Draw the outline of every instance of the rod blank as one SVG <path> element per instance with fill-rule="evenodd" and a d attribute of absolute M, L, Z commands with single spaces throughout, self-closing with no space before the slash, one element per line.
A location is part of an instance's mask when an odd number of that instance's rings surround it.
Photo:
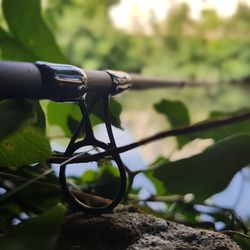
<path fill-rule="evenodd" d="M 141 75 L 135 74 L 130 74 L 131 80 L 131 89 L 136 90 L 152 89 L 157 88 L 173 88 L 192 87 L 199 87 L 204 86 L 204 83 L 195 82 L 179 80 L 167 80 L 162 78 L 156 77 L 146 77 Z"/>
<path fill-rule="evenodd" d="M 157 88 L 179 88 L 187 86 L 188 87 L 199 87 L 204 86 L 204 84 L 196 82 L 168 80 L 159 78 L 147 77 L 140 75 L 110 70 L 103 71 L 93 70 L 82 70 L 72 65 L 56 64 L 45 62 L 28 63 L 24 62 L 16 62 L 0 61 L 0 99 L 17 99 L 21 98 L 28 99 L 48 99 L 61 102 L 77 102 L 87 92 L 110 93 L 112 96 L 128 89 L 139 90 Z"/>
<path fill-rule="evenodd" d="M 32 63 L 18 62 L 14 62 L 0 61 L 0 99 L 11 99 L 15 98 L 16 99 L 23 98 L 38 99 L 39 95 L 42 84 L 41 75 L 39 69 Z"/>

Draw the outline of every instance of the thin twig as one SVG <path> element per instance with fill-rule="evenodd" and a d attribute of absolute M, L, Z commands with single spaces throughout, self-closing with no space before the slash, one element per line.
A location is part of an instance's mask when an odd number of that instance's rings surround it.
<path fill-rule="evenodd" d="M 250 239 L 250 236 L 247 235 L 238 231 L 230 230 L 224 230 L 219 232 L 225 234 L 229 236 L 234 235 L 238 235 L 245 238 Z"/>
<path fill-rule="evenodd" d="M 56 191 L 59 195 L 62 191 L 60 185 L 50 183 L 41 181 L 38 180 L 42 178 L 42 177 L 50 173 L 52 171 L 48 171 L 36 177 L 31 179 L 26 177 L 20 176 L 2 172 L 0 172 L 0 175 L 10 178 L 12 178 L 13 183 L 14 182 L 23 182 L 21 185 L 16 188 L 9 191 L 0 197 L 0 204 L 16 194 L 29 186 L 34 184 L 47 187 L 51 189 L 51 191 Z M 106 206 L 112 202 L 111 200 L 102 197 L 77 190 L 71 190 L 72 193 L 82 202 L 86 204 L 88 203 L 93 205 L 94 206 L 98 207 L 102 206 Z"/>
<path fill-rule="evenodd" d="M 34 178 L 29 180 L 16 188 L 15 188 L 4 194 L 0 197 L 0 204 L 4 202 L 5 200 L 19 192 L 24 189 L 30 185 L 34 183 L 45 176 L 49 174 L 54 170 L 52 169 L 50 169 L 45 172 L 39 175 Z"/>
<path fill-rule="evenodd" d="M 145 199 L 141 199 L 136 195 L 131 194 L 130 193 L 129 198 L 132 199 L 132 202 L 164 202 L 174 202 L 185 201 L 185 196 L 181 195 L 174 195 L 158 196 L 152 195 Z"/>
<path fill-rule="evenodd" d="M 185 135 L 203 131 L 220 127 L 240 122 L 246 120 L 250 119 L 250 112 L 246 112 L 248 113 L 244 113 L 230 117 L 216 120 L 197 123 L 191 126 L 179 128 L 171 130 L 160 132 L 154 135 L 133 143 L 123 146 L 116 148 L 111 148 L 103 152 L 94 154 L 92 155 L 84 156 L 85 153 L 80 154 L 72 158 L 59 156 L 52 156 L 48 161 L 48 163 L 61 163 L 68 160 L 68 163 L 77 163 L 84 162 L 97 161 L 107 156 L 119 153 L 123 153 L 133 149 L 152 142 L 165 138 L 175 136 Z"/>

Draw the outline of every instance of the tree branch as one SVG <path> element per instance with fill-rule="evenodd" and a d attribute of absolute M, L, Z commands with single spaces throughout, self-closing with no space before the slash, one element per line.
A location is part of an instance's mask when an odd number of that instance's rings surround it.
<path fill-rule="evenodd" d="M 250 235 L 249 237 L 247 234 L 239 232 L 240 231 L 228 230 L 224 230 L 222 231 L 218 231 L 221 233 L 225 234 L 229 236 L 232 236 L 237 235 L 245 238 L 250 239 Z"/>
<path fill-rule="evenodd" d="M 84 153 L 78 155 L 71 158 L 67 157 L 59 156 L 52 156 L 48 161 L 48 163 L 57 163 L 59 164 L 67 161 L 70 163 L 79 163 L 84 162 L 97 161 L 111 155 L 123 153 L 141 146 L 167 137 L 177 136 L 190 134 L 203 131 L 220 127 L 240 122 L 246 120 L 250 119 L 250 112 L 246 112 L 241 114 L 226 118 L 219 119 L 205 122 L 200 122 L 195 124 L 191 126 L 179 128 L 171 130 L 160 132 L 154 135 L 133 143 L 123 146 L 116 148 L 111 148 L 103 152 L 91 155 L 87 155 Z"/>

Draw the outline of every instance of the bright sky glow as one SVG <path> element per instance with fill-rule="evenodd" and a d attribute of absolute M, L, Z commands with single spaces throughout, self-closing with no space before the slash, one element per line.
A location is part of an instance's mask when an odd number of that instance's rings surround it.
<path fill-rule="evenodd" d="M 166 16 L 166 13 L 170 6 L 169 1 L 163 0 L 121 0 L 119 4 L 111 8 L 110 14 L 112 19 L 117 27 L 128 31 L 133 30 L 135 23 L 141 27 L 146 32 L 148 32 L 149 24 L 153 16 L 157 21 L 163 21 Z"/>
<path fill-rule="evenodd" d="M 112 19 L 117 27 L 129 31 L 135 29 L 135 24 L 145 32 L 150 32 L 150 23 L 153 17 L 156 21 L 160 21 L 164 20 L 168 13 L 171 7 L 177 4 L 181 3 L 185 3 L 189 5 L 190 9 L 190 14 L 193 19 L 199 19 L 201 13 L 203 9 L 215 9 L 219 16 L 223 17 L 227 17 L 232 15 L 236 11 L 238 3 L 245 3 L 250 5 L 250 0 L 153 0 L 120 0 L 119 4 L 111 8 L 110 13 Z"/>
<path fill-rule="evenodd" d="M 199 19 L 201 13 L 203 9 L 215 9 L 219 16 L 223 17 L 227 17 L 232 15 L 236 11 L 238 3 L 241 1 L 237 0 L 190 0 L 178 0 L 173 2 L 180 3 L 185 3 L 189 5 L 190 7 L 191 17 L 195 19 Z"/>

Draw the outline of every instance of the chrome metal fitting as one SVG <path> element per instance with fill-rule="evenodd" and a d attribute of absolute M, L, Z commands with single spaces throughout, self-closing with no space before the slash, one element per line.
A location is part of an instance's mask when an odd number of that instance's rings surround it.
<path fill-rule="evenodd" d="M 126 73 L 122 71 L 108 70 L 104 70 L 111 76 L 113 83 L 113 87 L 114 87 L 112 95 L 115 95 L 124 91 L 128 89 L 132 86 L 131 81 L 131 77 Z"/>
<path fill-rule="evenodd" d="M 83 70 L 77 67 L 71 65 L 61 64 L 57 64 L 39 61 L 38 60 L 35 64 L 39 69 L 41 73 L 42 77 L 42 88 L 40 94 L 42 98 L 48 99 L 61 102 L 68 102 L 66 101 L 73 102 L 78 101 L 84 94 L 87 90 L 88 86 L 87 85 L 87 77 Z"/>

